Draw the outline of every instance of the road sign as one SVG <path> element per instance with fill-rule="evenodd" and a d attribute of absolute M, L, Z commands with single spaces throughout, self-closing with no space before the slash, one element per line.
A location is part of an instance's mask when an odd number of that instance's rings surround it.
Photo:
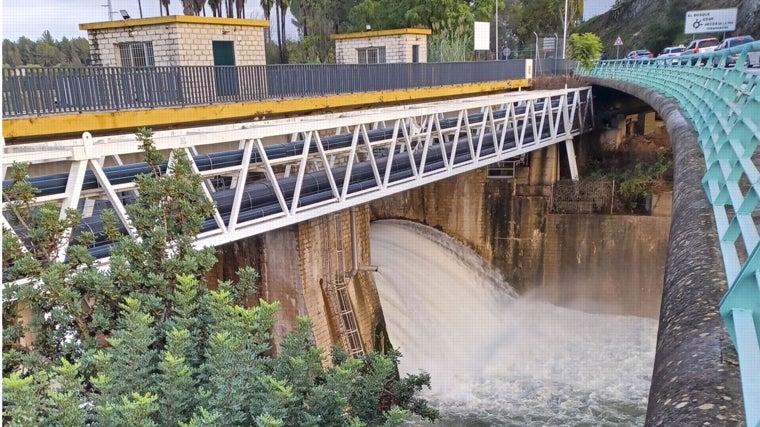
<path fill-rule="evenodd" d="M 618 35 L 614 43 L 614 46 L 620 46 L 624 45 L 623 41 L 620 35 Z"/>
<path fill-rule="evenodd" d="M 699 10 L 686 12 L 685 25 L 684 34 L 708 33 L 730 32 L 735 30 L 736 24 L 737 8 L 729 8 L 727 9 Z"/>
<path fill-rule="evenodd" d="M 556 50 L 556 42 L 555 38 L 551 37 L 544 37 L 542 40 L 542 50 L 545 52 L 552 52 Z"/>

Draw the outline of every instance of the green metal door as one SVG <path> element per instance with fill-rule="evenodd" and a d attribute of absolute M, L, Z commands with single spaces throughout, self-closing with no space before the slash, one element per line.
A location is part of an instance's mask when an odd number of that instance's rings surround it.
<path fill-rule="evenodd" d="M 212 41 L 212 45 L 215 71 L 215 78 L 216 92 L 218 96 L 234 96 L 239 94 L 239 86 L 237 72 L 235 65 L 234 41 Z"/>

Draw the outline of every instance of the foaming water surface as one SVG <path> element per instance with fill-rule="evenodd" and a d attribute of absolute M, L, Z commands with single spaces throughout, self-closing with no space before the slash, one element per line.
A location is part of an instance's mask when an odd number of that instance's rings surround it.
<path fill-rule="evenodd" d="M 527 297 L 517 297 L 508 285 L 475 252 L 435 229 L 404 221 L 377 221 L 371 225 L 372 262 L 380 268 L 375 276 L 391 343 L 403 353 L 399 366 L 402 373 L 430 372 L 432 388 L 423 394 L 441 412 L 443 418 L 434 426 L 643 426 L 655 349 L 657 320 L 645 318 L 594 314 L 566 309 Z M 411 425 L 428 426 L 424 421 L 414 420 Z"/>

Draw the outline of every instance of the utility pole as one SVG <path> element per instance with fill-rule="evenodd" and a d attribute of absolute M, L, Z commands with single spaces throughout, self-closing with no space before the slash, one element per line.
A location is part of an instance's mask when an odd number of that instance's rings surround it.
<path fill-rule="evenodd" d="M 568 0 L 565 0 L 564 19 L 563 41 L 563 51 L 562 58 L 565 59 L 566 57 L 566 42 L 567 38 L 568 22 Z"/>
<path fill-rule="evenodd" d="M 108 17 L 109 21 L 110 21 L 114 20 L 112 18 L 113 11 L 112 10 L 112 4 L 111 0 L 107 0 L 107 4 L 106 5 L 102 5 L 103 7 L 107 7 Z"/>
<path fill-rule="evenodd" d="M 495 0 L 495 59 L 498 60 L 500 59 L 499 56 L 498 31 L 498 4 L 499 0 Z"/>
<path fill-rule="evenodd" d="M 120 12 L 114 12 L 112 6 L 112 0 L 107 0 L 107 4 L 103 5 L 100 6 L 105 7 L 106 7 L 108 12 L 108 17 L 109 21 L 113 21 L 113 14 L 117 14 Z"/>

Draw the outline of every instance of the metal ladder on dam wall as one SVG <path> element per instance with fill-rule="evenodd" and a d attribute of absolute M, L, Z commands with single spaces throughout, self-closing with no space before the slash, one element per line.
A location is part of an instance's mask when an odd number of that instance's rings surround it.
<path fill-rule="evenodd" d="M 347 352 L 353 356 L 362 355 L 365 353 L 356 318 L 350 296 L 347 289 L 348 283 L 345 279 L 334 282 L 327 282 L 325 286 L 325 290 L 328 297 L 328 305 L 338 327 L 342 345 Z"/>
<path fill-rule="evenodd" d="M 331 256 L 325 257 L 323 267 L 330 279 L 323 283 L 323 291 L 326 297 L 327 307 L 336 326 L 343 348 L 353 356 L 366 354 L 365 352 L 348 287 L 350 279 L 348 281 L 345 274 L 346 270 L 345 253 L 343 246 L 343 234 L 340 221 L 342 216 L 337 213 L 330 216 L 327 222 L 327 232 L 324 239 L 330 247 Z"/>

